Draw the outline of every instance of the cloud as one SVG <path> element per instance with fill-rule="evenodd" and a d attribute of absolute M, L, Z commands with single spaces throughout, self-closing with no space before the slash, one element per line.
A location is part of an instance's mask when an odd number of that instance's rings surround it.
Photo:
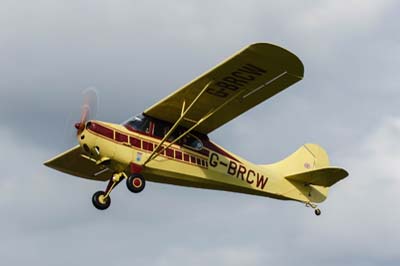
<path fill-rule="evenodd" d="M 173 264 L 178 265 L 184 264 L 197 265 L 205 265 L 203 264 L 212 265 L 261 265 L 265 262 L 262 250 L 252 247 L 232 247 L 227 246 L 223 247 L 216 247 L 213 250 L 207 249 L 208 250 L 184 248 L 186 247 L 168 249 L 165 253 L 155 260 L 154 265 L 160 266 Z"/>
<path fill-rule="evenodd" d="M 392 187 L 392 188 L 396 189 L 396 185 L 400 182 L 400 170 L 399 166 L 400 156 L 400 142 L 397 141 L 400 135 L 400 118 L 396 117 L 386 117 L 373 133 L 366 139 L 361 151 L 362 154 L 369 160 L 365 162 L 369 169 L 370 176 L 373 181 L 380 180 L 388 182 L 395 182 Z M 398 191 L 400 192 L 400 188 L 398 187 Z"/>
<path fill-rule="evenodd" d="M 343 208 L 340 216 L 333 219 L 334 227 L 329 228 L 330 232 L 324 234 L 329 234 L 335 244 L 346 238 L 335 250 L 341 249 L 341 254 L 345 254 L 350 257 L 359 256 L 365 256 L 373 264 L 379 261 L 384 261 L 390 264 L 400 259 L 395 243 L 399 241 L 400 237 L 399 229 L 400 213 L 395 206 L 400 199 L 400 170 L 397 165 L 400 158 L 398 146 L 398 138 L 400 131 L 400 117 L 386 117 L 364 138 L 359 145 L 353 145 L 347 150 L 347 154 L 342 154 L 342 160 L 350 173 L 349 178 L 343 181 L 337 188 L 332 188 L 332 200 L 338 201 L 338 205 L 332 209 L 336 212 L 339 205 Z"/>
<path fill-rule="evenodd" d="M 320 31 L 335 28 L 341 31 L 362 31 L 367 30 L 376 25 L 380 24 L 381 21 L 386 12 L 390 10 L 396 2 L 392 0 L 378 1 L 369 0 L 365 1 L 361 0 L 352 0 L 350 1 L 327 1 L 316 3 L 312 3 L 312 5 L 308 6 L 307 10 L 300 15 L 304 24 L 314 30 L 318 30 Z"/>

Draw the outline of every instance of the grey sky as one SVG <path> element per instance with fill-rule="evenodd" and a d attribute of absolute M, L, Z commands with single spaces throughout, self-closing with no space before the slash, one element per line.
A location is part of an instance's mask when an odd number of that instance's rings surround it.
<path fill-rule="evenodd" d="M 400 64 L 400 4 L 395 0 L 299 1 L 166 1 L 3 1 L 0 10 L 0 124 L 1 170 L 4 175 L 0 179 L 0 257 L 4 265 L 133 265 L 306 265 L 399 265 L 400 257 L 397 246 L 400 241 L 400 172 L 399 168 L 400 154 L 399 68 Z M 92 193 L 105 187 L 103 183 L 86 181 L 45 168 L 41 163 L 74 144 L 72 124 L 66 128 L 67 121 L 78 120 L 82 89 L 94 85 L 100 93 L 100 108 L 97 118 L 105 121 L 120 122 L 148 107 L 243 47 L 254 42 L 270 42 L 288 49 L 300 57 L 306 67 L 304 80 L 212 133 L 210 137 L 229 150 L 256 163 L 268 163 L 283 159 L 305 142 L 315 142 L 326 148 L 333 164 L 347 168 L 351 175 L 333 188 L 327 201 L 320 205 L 323 215 L 318 217 L 300 204 L 252 196 L 148 183 L 144 192 L 137 195 L 130 193 L 123 184 L 113 191 L 111 208 L 105 212 L 96 211 L 91 204 Z"/>

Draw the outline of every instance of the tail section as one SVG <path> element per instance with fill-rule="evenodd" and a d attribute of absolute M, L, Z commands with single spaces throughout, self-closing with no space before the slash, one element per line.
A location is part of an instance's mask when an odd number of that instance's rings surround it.
<path fill-rule="evenodd" d="M 300 201 L 313 202 L 321 202 L 326 199 L 328 192 L 328 188 L 340 180 L 346 177 L 348 174 L 344 169 L 335 167 L 330 167 L 329 158 L 325 150 L 317 144 L 305 144 L 295 152 L 283 160 L 276 163 L 262 166 L 272 170 L 290 182 L 296 189 L 284 192 L 283 195 Z"/>

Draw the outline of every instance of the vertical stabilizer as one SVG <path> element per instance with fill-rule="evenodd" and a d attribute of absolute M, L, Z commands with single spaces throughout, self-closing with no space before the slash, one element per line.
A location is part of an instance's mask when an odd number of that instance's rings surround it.
<path fill-rule="evenodd" d="M 285 159 L 273 164 L 261 165 L 265 167 L 271 168 L 279 172 L 284 176 L 286 176 L 317 169 L 324 168 L 330 165 L 328 156 L 325 150 L 320 146 L 316 144 L 305 144 L 296 151 Z"/>

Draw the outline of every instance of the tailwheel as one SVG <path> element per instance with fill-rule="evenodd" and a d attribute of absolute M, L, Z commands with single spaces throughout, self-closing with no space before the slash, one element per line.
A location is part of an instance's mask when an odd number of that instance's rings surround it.
<path fill-rule="evenodd" d="M 92 200 L 92 202 L 95 208 L 100 209 L 98 210 L 103 210 L 107 209 L 110 205 L 111 203 L 111 199 L 109 195 L 107 195 L 107 193 L 102 191 L 98 191 L 93 195 Z"/>
<path fill-rule="evenodd" d="M 145 187 L 145 181 L 144 177 L 140 174 L 131 174 L 127 179 L 126 183 L 127 187 L 130 191 L 134 193 L 138 193 L 142 191 Z"/>
<path fill-rule="evenodd" d="M 316 215 L 318 216 L 321 215 L 321 211 L 317 206 L 317 205 L 310 202 L 307 202 L 305 203 L 306 207 L 310 207 L 314 209 L 315 216 Z"/>

